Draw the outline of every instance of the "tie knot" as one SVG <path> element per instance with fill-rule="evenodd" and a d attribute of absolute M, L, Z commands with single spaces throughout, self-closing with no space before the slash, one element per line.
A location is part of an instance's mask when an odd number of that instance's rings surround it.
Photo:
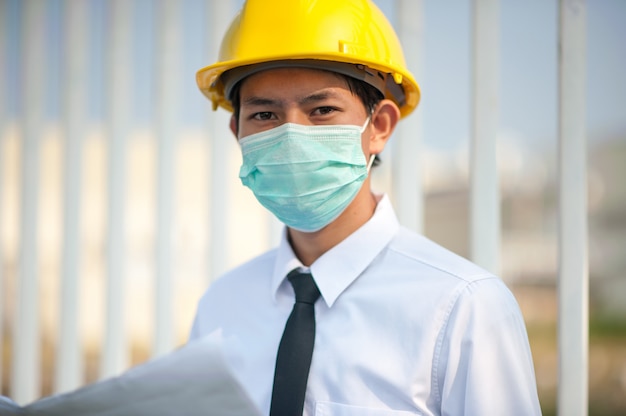
<path fill-rule="evenodd" d="M 314 304 L 320 295 L 319 290 L 315 283 L 311 274 L 302 272 L 301 272 L 296 269 L 289 273 L 287 277 L 294 289 L 297 304 L 298 303 L 303 303 Z"/>

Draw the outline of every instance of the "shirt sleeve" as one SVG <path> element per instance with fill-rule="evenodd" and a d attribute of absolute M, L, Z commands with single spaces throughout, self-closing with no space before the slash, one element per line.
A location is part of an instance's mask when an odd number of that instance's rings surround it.
<path fill-rule="evenodd" d="M 441 332 L 435 359 L 434 382 L 439 393 L 442 415 L 494 415 L 525 416 L 541 414 L 537 393 L 533 362 L 524 321 L 515 298 L 501 280 L 496 278 L 488 278 L 472 282 L 460 290 L 450 304 L 448 318 Z"/>

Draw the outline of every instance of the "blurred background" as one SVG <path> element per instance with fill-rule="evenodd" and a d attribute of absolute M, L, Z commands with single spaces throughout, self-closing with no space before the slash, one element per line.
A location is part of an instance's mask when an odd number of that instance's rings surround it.
<path fill-rule="evenodd" d="M 0 381 L 2 394 L 12 396 L 18 376 L 15 358 L 17 349 L 34 348 L 38 377 L 33 398 L 97 380 L 113 368 L 124 369 L 183 344 L 189 332 L 198 298 L 217 275 L 276 244 L 280 227 L 238 182 L 239 151 L 227 128 L 228 116 L 222 109 L 215 113 L 195 86 L 195 70 L 216 61 L 216 44 L 242 1 L 176 0 L 0 0 Z M 557 305 L 558 243 L 557 238 L 558 2 L 554 0 L 500 0 L 498 165 L 501 205 L 500 274 L 516 295 L 527 322 L 544 414 L 555 413 L 557 385 Z M 589 268 L 590 282 L 589 415 L 626 414 L 626 124 L 626 0 L 588 0 L 587 5 L 587 95 Z M 471 46 L 472 2 L 468 0 L 423 0 L 415 22 L 421 43 L 403 45 L 408 50 L 418 47 L 419 62 L 411 68 L 422 88 L 422 103 L 406 122 L 418 126 L 413 136 L 396 139 L 419 141 L 418 165 L 423 207 L 414 227 L 459 254 L 469 258 L 469 155 L 471 124 Z M 393 143 L 375 174 L 376 190 L 397 196 Z M 78 379 L 64 385 L 59 373 L 60 342 L 71 335 L 78 339 L 73 348 Z M 28 313 L 21 309 L 23 287 L 29 287 L 34 337 L 23 345 L 15 342 L 19 324 Z M 400 19 L 399 0 L 376 0 L 395 27 Z M 77 322 L 77 335 L 61 332 L 62 309 L 71 305 L 70 314 Z M 62 276 L 76 276 L 69 293 Z M 106 334 L 121 333 L 114 346 Z M 105 357 L 106 349 L 121 351 L 116 357 Z M 163 321 L 168 330 L 156 333 Z"/>

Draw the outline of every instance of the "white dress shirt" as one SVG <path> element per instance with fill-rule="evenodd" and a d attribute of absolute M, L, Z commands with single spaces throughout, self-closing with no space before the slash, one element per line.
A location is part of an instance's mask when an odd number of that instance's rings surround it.
<path fill-rule="evenodd" d="M 532 358 L 524 323 L 516 300 L 499 278 L 417 234 L 400 226 L 387 196 L 378 203 L 375 214 L 367 223 L 313 263 L 310 269 L 322 295 L 316 304 L 316 337 L 303 414 L 310 416 L 459 415 L 540 415 Z M 264 415 L 269 412 L 276 354 L 285 323 L 294 304 L 294 291 L 285 277 L 290 270 L 301 266 L 284 234 L 280 246 L 231 271 L 213 283 L 200 301 L 191 335 L 192 340 L 221 328 L 229 360 L 237 377 Z"/>

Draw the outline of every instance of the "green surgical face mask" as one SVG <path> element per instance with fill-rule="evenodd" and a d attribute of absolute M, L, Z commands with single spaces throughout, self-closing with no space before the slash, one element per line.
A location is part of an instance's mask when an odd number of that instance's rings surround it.
<path fill-rule="evenodd" d="M 305 232 L 313 232 L 321 229 L 336 219 L 353 200 L 367 177 L 374 155 L 367 164 L 361 145 L 361 135 L 369 122 L 369 117 L 363 127 L 351 125 L 323 125 L 307 126 L 290 123 L 286 123 L 270 130 L 244 137 L 239 142 L 242 150 L 243 160 L 239 175 L 243 184 L 252 190 L 258 201 L 287 226 Z"/>

